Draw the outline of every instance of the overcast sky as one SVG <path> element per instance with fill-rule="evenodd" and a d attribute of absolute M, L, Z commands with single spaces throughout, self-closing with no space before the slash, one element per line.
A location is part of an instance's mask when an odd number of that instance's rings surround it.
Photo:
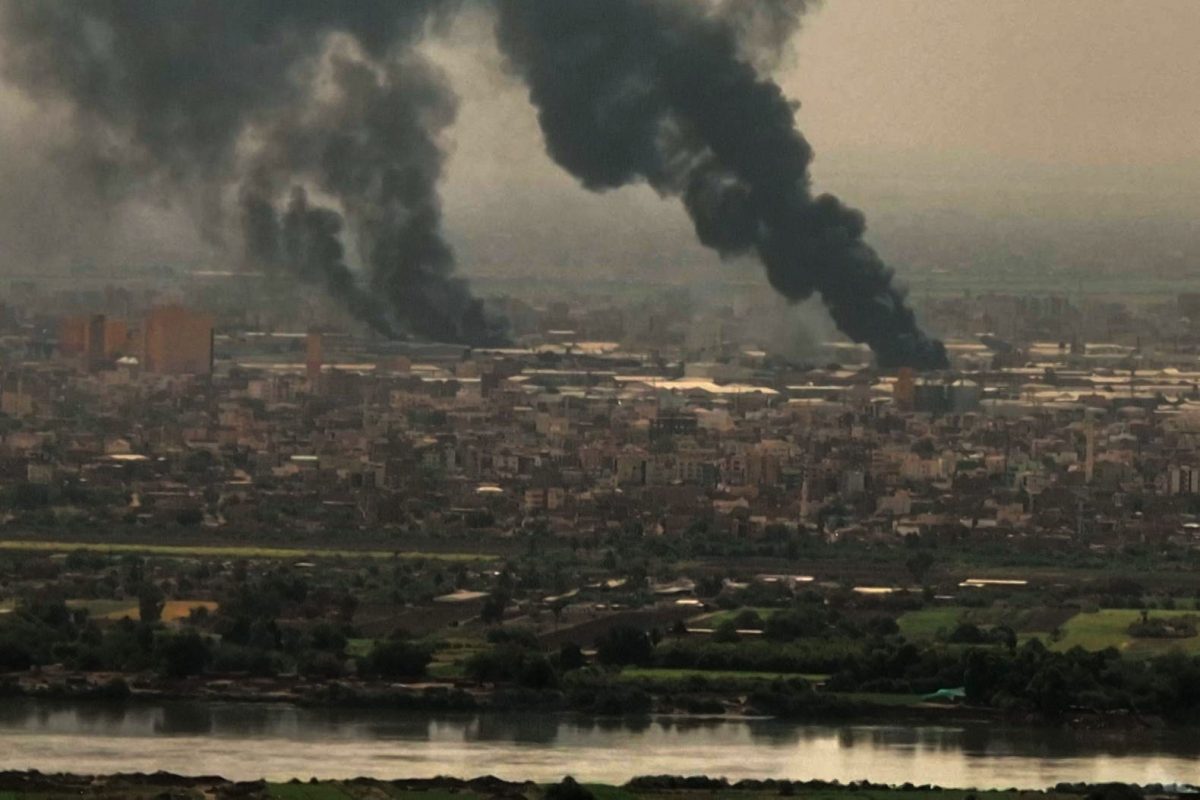
<path fill-rule="evenodd" d="M 818 152 L 813 172 L 818 188 L 837 194 L 879 216 L 876 240 L 903 224 L 904 213 L 958 205 L 979 216 L 1116 215 L 1135 220 L 1158 213 L 1196 215 L 1200 208 L 1200 2 L 1185 0 L 829 0 L 811 13 L 777 76 L 789 95 L 802 102 L 797 121 Z M 518 85 L 500 79 L 496 54 L 478 45 L 483 19 L 463 20 L 453 42 L 435 49 L 440 61 L 450 70 L 464 100 L 446 192 L 450 221 L 459 223 L 460 246 L 484 259 L 507 230 L 550 260 L 573 257 L 570 230 L 587 245 L 587 259 L 650 252 L 670 241 L 670 254 L 702 261 L 712 258 L 689 244 L 689 226 L 675 204 L 660 202 L 649 191 L 627 190 L 596 199 L 579 192 L 544 159 L 533 116 Z"/>
<path fill-rule="evenodd" d="M 829 0 L 811 12 L 776 77 L 802 106 L 797 120 L 818 153 L 813 173 L 818 186 L 860 206 L 875 223 L 873 239 L 885 254 L 904 226 L 904 215 L 952 205 L 978 217 L 1101 213 L 1134 221 L 1162 214 L 1197 216 L 1200 177 L 1200 3 L 1195 0 Z M 463 255 L 463 271 L 515 269 L 525 261 L 582 268 L 610 263 L 626 266 L 653 257 L 668 262 L 713 264 L 713 258 L 690 241 L 690 228 L 675 203 L 660 201 L 647 190 L 624 190 L 600 197 L 587 195 L 545 158 L 532 111 L 517 84 L 504 76 L 483 14 L 463 18 L 447 40 L 430 44 L 430 52 L 446 68 L 463 100 L 444 191 L 448 233 Z M 53 213 L 59 200 L 37 170 L 39 154 L 19 138 L 40 129 L 39 140 L 53 140 L 53 126 L 40 111 L 0 88 L 0 235 L 11 254 L 29 220 Z M 106 245 L 132 257 L 181 256 L 196 243 L 154 214 L 133 235 L 123 231 Z M 65 234 L 38 245 L 43 256 L 78 239 Z M 90 231 L 80 214 L 63 220 L 76 231 Z"/>

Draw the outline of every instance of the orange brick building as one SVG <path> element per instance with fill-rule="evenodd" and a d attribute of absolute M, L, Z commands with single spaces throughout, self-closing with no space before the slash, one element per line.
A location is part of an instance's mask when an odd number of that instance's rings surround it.
<path fill-rule="evenodd" d="M 213 358 L 213 319 L 211 315 L 191 311 L 179 304 L 152 309 L 145 318 L 143 333 L 143 368 L 149 372 L 163 374 L 188 374 L 211 375 Z"/>
<path fill-rule="evenodd" d="M 315 385 L 320 381 L 324 358 L 323 336 L 320 332 L 310 331 L 306 338 L 306 372 L 308 380 Z"/>
<path fill-rule="evenodd" d="M 58 347 L 59 353 L 65 356 L 75 356 L 82 355 L 87 349 L 87 342 L 89 323 L 89 318 L 85 316 L 70 316 L 62 319 L 59 325 L 58 334 Z"/>
<path fill-rule="evenodd" d="M 66 357 L 81 357 L 88 369 L 95 369 L 129 352 L 130 347 L 128 326 L 124 320 L 109 318 L 102 314 L 66 317 L 60 322 L 58 337 L 58 351 Z"/>

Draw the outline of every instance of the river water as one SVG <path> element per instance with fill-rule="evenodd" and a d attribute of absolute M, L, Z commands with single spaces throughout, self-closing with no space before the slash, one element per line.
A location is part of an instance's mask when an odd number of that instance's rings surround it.
<path fill-rule="evenodd" d="M 383 778 L 492 775 L 513 780 L 555 780 L 568 773 L 586 781 L 621 783 L 637 775 L 670 774 L 763 778 L 860 780 L 980 788 L 1042 788 L 1061 782 L 1200 783 L 1200 730 L 1167 730 L 1114 733 L 1076 732 L 979 724 L 942 726 L 792 724 L 775 721 L 737 721 L 657 718 L 640 722 L 598 721 L 539 714 L 498 714 L 437 717 L 407 712 L 301 709 L 289 706 L 191 702 L 121 705 L 55 703 L 20 699 L 0 705 L 0 768 L 83 773 L 103 773 L 163 770 L 190 775 L 215 774 L 234 779 L 346 778 L 360 776 Z"/>

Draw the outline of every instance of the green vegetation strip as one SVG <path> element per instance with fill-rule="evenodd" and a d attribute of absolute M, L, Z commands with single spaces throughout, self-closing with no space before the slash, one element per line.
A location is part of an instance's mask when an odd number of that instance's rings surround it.
<path fill-rule="evenodd" d="M 368 785 L 358 785 L 341 782 L 322 782 L 318 783 L 301 783 L 269 784 L 269 792 L 271 800 L 369 800 L 382 800 L 386 798 L 408 798 L 412 800 L 480 800 L 480 796 L 471 792 L 445 789 L 407 789 L 382 782 L 372 782 Z"/>
<path fill-rule="evenodd" d="M 852 702 L 866 705 L 887 706 L 910 706 L 922 703 L 923 699 L 920 695 L 902 694 L 892 694 L 868 692 L 840 692 L 836 693 L 826 693 L 826 696 L 840 698 Z"/>
<path fill-rule="evenodd" d="M 334 782 L 307 784 L 271 784 L 268 789 L 272 800 L 356 800 L 368 798 L 402 798 L 406 800 L 479 800 L 479 795 L 468 792 L 406 789 L 381 782 L 371 782 L 366 785 Z M 948 789 L 855 789 L 830 787 L 822 788 L 801 786 L 795 788 L 791 796 L 805 800 L 941 800 L 959 800 L 971 796 L 984 800 L 1018 800 L 1023 797 L 1035 796 L 1044 800 L 1077 800 L 1080 796 L 1049 791 L 1029 793 L 1006 790 L 969 791 Z M 585 784 L 585 788 L 597 800 L 730 800 L 778 800 L 779 790 L 710 789 L 676 790 L 633 790 L 629 788 L 597 784 Z M 534 790 L 532 797 L 545 792 L 544 786 L 540 792 Z"/>
<path fill-rule="evenodd" d="M 0 550 L 66 553 L 81 550 L 118 554 L 125 553 L 179 557 L 199 557 L 265 559 L 325 558 L 331 557 L 385 559 L 396 558 L 410 560 L 420 559 L 455 562 L 492 561 L 496 556 L 474 553 L 442 553 L 372 550 L 312 549 L 242 546 L 159 545 L 123 543 L 93 543 L 46 541 L 0 540 Z"/>
<path fill-rule="evenodd" d="M 1129 633 L 1129 627 L 1140 619 L 1142 612 L 1134 610 L 1106 609 L 1092 613 L 1080 613 L 1068 620 L 1062 627 L 1062 638 L 1052 644 L 1052 649 L 1063 652 L 1077 646 L 1090 651 L 1099 651 L 1113 646 L 1129 657 L 1149 657 L 1177 650 L 1194 655 L 1200 654 L 1200 636 L 1181 638 L 1136 638 Z M 1151 619 L 1169 619 L 1196 615 L 1194 611 L 1177 611 L 1156 610 L 1148 612 Z"/>
<path fill-rule="evenodd" d="M 754 607 L 719 611 L 701 615 L 691 620 L 692 624 L 709 627 L 715 627 L 723 623 L 735 621 L 740 615 L 748 611 L 756 613 L 763 622 L 780 610 L 775 608 Z"/>
<path fill-rule="evenodd" d="M 897 621 L 900 631 L 907 639 L 932 639 L 941 631 L 951 632 L 968 610 L 963 607 L 951 606 L 949 607 L 929 608 L 916 611 L 911 611 L 901 615 Z"/>
<path fill-rule="evenodd" d="M 619 678 L 624 681 L 648 681 L 681 680 L 698 677 L 713 680 L 723 680 L 732 679 L 766 681 L 785 680 L 793 678 L 801 678 L 812 683 L 818 683 L 826 680 L 831 676 L 824 674 L 723 670 L 710 670 L 679 668 L 641 668 L 627 667 L 621 671 Z"/>

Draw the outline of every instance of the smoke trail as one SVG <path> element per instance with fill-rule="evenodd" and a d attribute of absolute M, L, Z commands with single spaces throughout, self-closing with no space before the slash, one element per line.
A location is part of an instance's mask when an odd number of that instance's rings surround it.
<path fill-rule="evenodd" d="M 754 252 L 764 265 L 771 285 L 794 302 L 818 292 L 839 328 L 854 341 L 868 343 L 882 366 L 945 367 L 944 346 L 923 334 L 889 270 L 863 239 L 864 217 L 830 195 L 812 196 L 808 170 L 813 150 L 795 127 L 792 103 L 742 55 L 744 21 L 690 0 L 553 0 L 500 0 L 497 30 L 502 50 L 528 85 L 551 157 L 591 190 L 600 191 L 644 180 L 662 194 L 682 198 L 702 243 L 725 256 Z M 795 2 L 778 8 L 802 10 Z"/>
<path fill-rule="evenodd" d="M 323 192 L 335 197 L 346 211 L 370 276 L 370 290 L 387 302 L 400 329 L 443 341 L 495 344 L 504 340 L 503 328 L 485 315 L 481 302 L 472 297 L 465 283 L 453 277 L 454 255 L 440 234 L 441 214 L 437 191 L 445 158 L 437 142 L 438 135 L 456 118 L 456 99 L 438 71 L 411 52 L 384 61 L 366 62 L 357 54 L 341 47 L 328 58 L 326 97 L 274 121 L 257 156 L 256 175 L 273 175 L 275 182 L 303 173 Z"/>
<path fill-rule="evenodd" d="M 419 336 L 469 342 L 491 342 L 503 337 L 461 280 L 453 277 L 453 254 L 441 235 L 437 187 L 443 161 L 437 136 L 454 117 L 454 94 L 412 51 L 431 25 L 453 13 L 457 0 L 356 0 L 353 4 L 318 0 L 9 0 L 0 4 L 0 50 L 5 76 L 39 100 L 52 98 L 68 105 L 73 122 L 71 154 L 86 170 L 100 202 L 154 192 L 189 208 L 198 225 L 215 239 L 223 235 L 222 198 L 239 184 L 246 254 L 286 268 L 299 279 L 325 286 L 379 331 L 393 328 Z M 336 198 L 364 258 L 371 291 L 359 286 L 343 258 L 340 215 L 310 206 L 302 193 L 294 195 L 282 227 L 274 210 L 292 188 L 308 184 Z M 340 108 L 335 132 L 309 112 L 315 107 Z M 341 47 L 333 87 L 325 86 L 326 53 Z"/>
<path fill-rule="evenodd" d="M 244 186 L 241 193 L 242 223 L 247 255 L 251 263 L 262 267 L 273 273 L 286 269 L 305 282 L 323 287 L 330 295 L 344 304 L 349 311 L 381 335 L 395 336 L 379 298 L 363 290 L 352 270 L 344 263 L 344 248 L 341 242 L 343 219 L 336 211 L 310 206 L 305 189 L 293 187 L 291 199 L 281 222 L 274 204 L 257 181 Z"/>

